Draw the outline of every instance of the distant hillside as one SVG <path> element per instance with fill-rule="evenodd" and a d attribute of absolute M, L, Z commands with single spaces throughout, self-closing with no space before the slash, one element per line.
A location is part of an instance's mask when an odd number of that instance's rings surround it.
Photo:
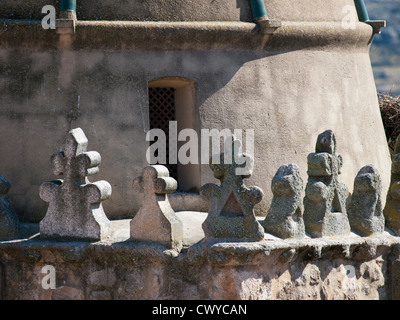
<path fill-rule="evenodd" d="M 376 36 L 371 48 L 371 58 L 378 92 L 386 93 L 390 93 L 393 95 L 400 95 L 400 0 L 365 0 L 369 15 L 371 20 L 386 20 L 387 24 L 387 27 L 383 29 L 381 34 Z"/>

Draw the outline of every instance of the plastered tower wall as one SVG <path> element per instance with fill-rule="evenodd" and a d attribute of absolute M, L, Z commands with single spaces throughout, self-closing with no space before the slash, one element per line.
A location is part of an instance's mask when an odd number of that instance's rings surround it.
<path fill-rule="evenodd" d="M 363 165 L 374 164 L 383 176 L 383 200 L 389 184 L 390 159 L 379 111 L 369 54 L 373 31 L 370 25 L 358 21 L 353 29 L 343 29 L 343 6 L 354 6 L 354 1 L 264 1 L 270 18 L 282 20 L 282 25 L 271 34 L 263 34 L 254 22 L 249 1 L 130 1 L 126 6 L 110 1 L 78 1 L 76 30 L 72 36 L 58 35 L 55 30 L 43 30 L 41 26 L 41 8 L 47 4 L 60 8 L 56 1 L 9 1 L 0 5 L 0 17 L 4 19 L 0 37 L 0 92 L 2 99 L 0 115 L 1 172 L 13 182 L 9 196 L 21 220 L 40 221 L 46 210 L 46 204 L 39 197 L 39 185 L 49 178 L 49 157 L 62 142 L 65 132 L 76 127 L 84 128 L 90 142 L 90 148 L 103 154 L 102 169 L 95 180 L 106 179 L 112 186 L 113 194 L 103 207 L 110 219 L 133 216 L 141 203 L 141 195 L 131 190 L 132 181 L 146 165 L 146 133 L 149 129 L 148 84 L 152 80 L 167 77 L 188 79 L 195 83 L 195 105 L 192 111 L 198 129 L 255 129 L 255 169 L 249 182 L 265 190 L 265 198 L 256 208 L 257 215 L 266 215 L 271 200 L 270 181 L 282 163 L 297 163 L 302 175 L 306 176 L 308 154 L 314 150 L 316 133 L 329 129 L 335 132 L 340 152 L 345 160 L 340 178 L 351 190 L 354 176 Z M 206 163 L 200 167 L 200 185 L 215 181 Z"/>

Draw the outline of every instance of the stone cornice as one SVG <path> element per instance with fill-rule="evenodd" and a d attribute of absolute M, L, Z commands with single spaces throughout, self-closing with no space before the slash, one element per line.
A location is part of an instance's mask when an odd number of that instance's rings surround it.
<path fill-rule="evenodd" d="M 280 27 L 261 27 L 255 23 L 241 22 L 177 22 L 123 21 L 77 21 L 75 25 L 75 33 L 64 35 L 57 34 L 56 30 L 44 30 L 41 26 L 41 22 L 34 20 L 0 20 L 0 42 L 2 47 L 51 48 L 56 49 L 60 47 L 60 37 L 67 36 L 71 38 L 69 49 L 98 49 L 119 50 L 123 49 L 136 50 L 251 50 L 284 51 L 324 48 L 324 50 L 364 50 L 369 48 L 373 38 L 373 28 L 365 23 L 357 23 L 355 29 L 345 29 L 340 22 L 282 22 Z"/>

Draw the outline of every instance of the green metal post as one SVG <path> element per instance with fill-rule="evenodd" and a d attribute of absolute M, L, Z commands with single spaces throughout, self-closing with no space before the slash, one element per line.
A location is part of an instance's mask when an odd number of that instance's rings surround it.
<path fill-rule="evenodd" d="M 254 19 L 258 19 L 268 17 L 265 5 L 264 0 L 251 0 L 251 6 L 253 14 Z"/>
<path fill-rule="evenodd" d="M 61 0 L 60 11 L 76 11 L 76 0 Z"/>
<path fill-rule="evenodd" d="M 355 2 L 356 7 L 358 15 L 359 20 L 362 22 L 369 21 L 369 17 L 366 6 L 365 5 L 364 0 L 354 0 Z"/>

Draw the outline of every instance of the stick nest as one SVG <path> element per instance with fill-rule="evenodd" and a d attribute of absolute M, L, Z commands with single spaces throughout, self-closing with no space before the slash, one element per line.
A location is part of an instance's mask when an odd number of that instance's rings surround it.
<path fill-rule="evenodd" d="M 400 96 L 392 96 L 385 94 L 378 94 L 379 104 L 380 110 L 388 144 L 391 154 L 394 150 L 396 140 L 400 133 Z"/>

